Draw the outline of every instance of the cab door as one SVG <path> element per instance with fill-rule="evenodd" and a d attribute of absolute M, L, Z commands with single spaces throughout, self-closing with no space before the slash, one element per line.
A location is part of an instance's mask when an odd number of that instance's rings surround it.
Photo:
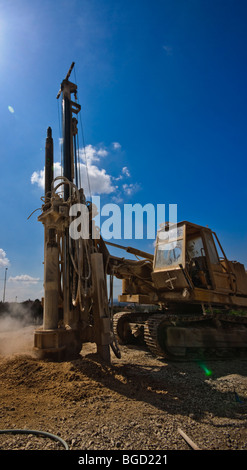
<path fill-rule="evenodd" d="M 218 291 L 223 292 L 228 292 L 232 290 L 231 285 L 231 275 L 228 270 L 221 262 L 217 251 L 212 232 L 209 230 L 203 230 L 203 237 L 205 245 L 205 249 L 207 256 L 209 269 L 210 273 L 213 283 L 213 288 Z"/>

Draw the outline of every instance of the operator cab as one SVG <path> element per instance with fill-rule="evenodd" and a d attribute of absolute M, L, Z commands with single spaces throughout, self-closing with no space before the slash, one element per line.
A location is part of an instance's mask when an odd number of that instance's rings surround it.
<path fill-rule="evenodd" d="M 213 233 L 209 228 L 200 226 L 189 222 L 182 222 L 178 224 L 165 225 L 158 231 L 156 243 L 153 274 L 153 281 L 156 288 L 163 290 L 178 290 L 186 288 L 190 288 L 213 289 L 218 288 L 222 290 L 229 289 L 227 269 L 224 266 L 219 257 L 214 240 Z M 226 260 L 224 253 L 222 258 Z"/>

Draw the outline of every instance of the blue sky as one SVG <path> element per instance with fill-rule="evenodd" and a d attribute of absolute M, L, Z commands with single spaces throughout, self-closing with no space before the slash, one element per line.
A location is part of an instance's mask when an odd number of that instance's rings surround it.
<path fill-rule="evenodd" d="M 210 227 L 216 231 L 229 258 L 239 260 L 247 267 L 246 172 L 247 142 L 246 138 L 247 80 L 247 2 L 232 0 L 71 0 L 0 0 L 0 84 L 1 88 L 0 115 L 1 120 L 0 137 L 1 146 L 0 199 L 1 228 L 0 233 L 0 299 L 2 295 L 4 272 L 8 266 L 7 300 L 42 297 L 43 263 L 43 226 L 37 220 L 38 211 L 28 220 L 30 213 L 41 206 L 42 187 L 40 186 L 44 164 L 44 150 L 47 126 L 52 126 L 56 163 L 60 162 L 60 135 L 59 118 L 60 104 L 55 96 L 73 60 L 76 64 L 71 79 L 77 82 L 82 121 L 92 186 L 101 192 L 103 202 L 178 205 L 178 220 L 187 220 Z M 122 243 L 153 251 L 152 240 L 133 240 Z"/>

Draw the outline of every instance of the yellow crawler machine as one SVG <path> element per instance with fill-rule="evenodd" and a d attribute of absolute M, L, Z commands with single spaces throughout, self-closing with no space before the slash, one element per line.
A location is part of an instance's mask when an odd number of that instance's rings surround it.
<path fill-rule="evenodd" d="M 45 192 L 41 214 L 38 219 L 44 225 L 44 300 L 43 325 L 34 332 L 34 348 L 38 357 L 64 359 L 79 354 L 85 342 L 96 342 L 98 354 L 105 360 L 110 362 L 110 349 L 120 358 L 118 341 L 127 343 L 141 337 L 153 353 L 174 358 L 196 357 L 201 354 L 222 355 L 235 351 L 242 352 L 247 345 L 247 316 L 231 315 L 231 310 L 238 312 L 247 310 L 247 277 L 243 264 L 228 261 L 215 233 L 209 229 L 185 221 L 171 227 L 165 224 L 158 232 L 154 255 L 134 248 L 121 246 L 105 242 L 95 227 L 93 203 L 87 201 L 80 181 L 79 153 L 77 119 L 81 107 L 77 101 L 77 86 L 69 80 L 74 64 L 73 62 L 56 97 L 62 99 L 63 146 L 62 159 L 63 175 L 54 179 L 52 130 L 49 126 L 47 133 L 45 161 Z M 118 301 L 133 304 L 146 305 L 145 311 L 131 310 L 113 315 L 112 303 L 108 302 L 107 275 L 111 281 L 110 296 L 112 300 L 112 278 L 122 279 L 123 291 Z M 138 261 L 113 256 L 109 253 L 107 245 L 116 246 L 138 256 Z M 85 215 L 80 224 L 85 233 L 82 238 L 76 230 L 71 234 L 78 212 Z M 216 245 L 222 253 L 219 257 Z"/>
<path fill-rule="evenodd" d="M 208 228 L 185 221 L 173 226 L 165 225 L 158 231 L 154 256 L 143 253 L 144 261 L 127 261 L 114 268 L 115 275 L 123 280 L 123 292 L 118 301 L 130 304 L 145 304 L 148 311 L 148 305 L 157 306 L 157 310 L 142 314 L 138 311 L 133 310 L 116 314 L 114 318 L 114 331 L 120 343 L 127 343 L 133 341 L 138 337 L 142 337 L 149 349 L 155 354 L 171 358 L 187 358 L 204 356 L 219 357 L 242 353 L 246 350 L 247 346 L 247 277 L 244 265 L 236 261 L 229 261 L 226 256 L 216 234 Z"/>

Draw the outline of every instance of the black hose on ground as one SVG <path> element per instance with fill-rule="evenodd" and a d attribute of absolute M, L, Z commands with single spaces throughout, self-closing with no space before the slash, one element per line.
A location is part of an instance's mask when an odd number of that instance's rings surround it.
<path fill-rule="evenodd" d="M 68 444 L 61 438 L 60 437 L 50 433 L 42 431 L 37 430 L 21 429 L 7 429 L 5 430 L 0 430 L 0 434 L 30 434 L 39 435 L 42 437 L 46 437 L 55 440 L 59 442 L 64 446 L 66 450 L 69 450 Z"/>

